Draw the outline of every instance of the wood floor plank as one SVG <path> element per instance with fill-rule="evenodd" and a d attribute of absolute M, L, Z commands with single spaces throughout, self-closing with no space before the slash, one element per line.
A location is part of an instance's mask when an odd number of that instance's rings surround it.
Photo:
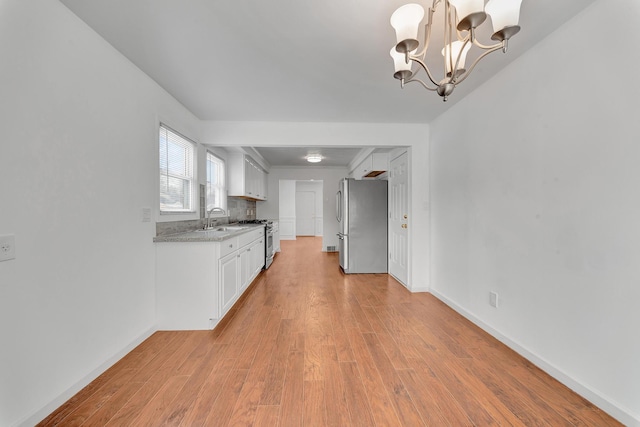
<path fill-rule="evenodd" d="M 372 413 L 377 425 L 384 426 L 398 426 L 402 425 L 397 415 L 390 397 L 383 380 L 376 366 L 376 363 L 368 349 L 364 337 L 357 328 L 346 328 L 356 360 L 360 375 L 367 394 Z"/>
<path fill-rule="evenodd" d="M 161 426 L 179 426 L 186 415 L 194 405 L 198 396 L 201 392 L 204 384 L 213 371 L 219 364 L 223 358 L 227 347 L 225 344 L 215 344 L 211 345 L 210 341 L 206 340 L 208 351 L 205 355 L 197 355 L 196 359 L 200 364 L 194 368 L 193 373 L 178 394 L 172 403 L 159 418 L 156 425 Z M 201 350 L 200 346 L 197 350 Z"/>
<path fill-rule="evenodd" d="M 420 359 L 409 359 L 408 361 L 416 377 L 407 378 L 405 373 L 405 379 L 412 380 L 417 377 L 419 383 L 423 384 L 423 390 L 417 390 L 414 386 L 412 395 L 414 398 L 422 401 L 420 405 L 425 409 L 433 405 L 437 406 L 438 411 L 445 420 L 452 426 L 473 426 L 473 422 L 469 418 L 464 410 L 444 385 L 440 381 L 424 360 Z"/>
<path fill-rule="evenodd" d="M 245 381 L 230 419 L 229 425 L 236 426 L 253 426 L 256 416 L 257 408 L 260 402 L 261 396 L 265 388 L 265 383 L 263 382 Z"/>
<path fill-rule="evenodd" d="M 405 369 L 397 371 L 413 401 L 417 409 L 420 413 L 426 425 L 431 426 L 442 426 L 453 425 L 450 420 L 445 417 L 437 403 L 436 399 L 433 399 L 426 385 L 413 369 Z"/>
<path fill-rule="evenodd" d="M 128 378 L 132 371 L 123 369 L 116 374 L 91 396 L 85 400 L 72 412 L 68 416 L 62 420 L 61 424 L 67 426 L 80 426 L 90 417 L 110 400 L 112 396 L 118 392 L 123 387 L 127 384 Z"/>
<path fill-rule="evenodd" d="M 407 369 L 408 365 L 406 359 L 397 342 L 391 335 L 378 316 L 376 308 L 372 307 L 363 307 L 363 310 L 373 330 L 395 369 Z"/>
<path fill-rule="evenodd" d="M 368 400 L 364 386 L 358 370 L 356 362 L 340 362 L 340 368 L 344 385 L 344 390 L 345 396 L 349 410 L 351 424 L 355 426 L 371 426 L 375 425 L 375 421 Z"/>
<path fill-rule="evenodd" d="M 228 424 L 244 385 L 248 370 L 244 369 L 233 369 L 225 382 L 222 386 L 224 392 L 219 394 L 215 402 L 211 407 L 208 415 L 203 425 L 205 426 L 216 425 L 224 426 Z"/>
<path fill-rule="evenodd" d="M 303 386 L 304 388 L 303 393 L 304 397 L 303 408 L 303 425 L 306 427 L 322 427 L 327 426 L 326 404 L 324 397 L 324 381 L 304 381 Z"/>
<path fill-rule="evenodd" d="M 287 368 L 281 403 L 281 410 L 279 416 L 279 425 L 285 427 L 297 427 L 302 425 L 304 386 L 304 352 L 306 347 L 303 334 L 298 334 L 295 349 L 289 352 Z"/>
<path fill-rule="evenodd" d="M 321 357 L 322 361 L 323 369 L 325 373 L 324 380 L 324 390 L 325 406 L 332 409 L 326 412 L 327 426 L 350 426 L 349 409 L 347 403 L 344 383 L 342 374 L 337 357 L 335 346 L 326 345 L 322 347 L 322 353 Z"/>
<path fill-rule="evenodd" d="M 363 336 L 374 361 L 396 410 L 398 417 L 403 425 L 421 426 L 425 424 L 415 406 L 399 376 L 385 352 L 376 335 L 372 333 L 365 333 Z"/>
<path fill-rule="evenodd" d="M 390 276 L 379 274 L 345 275 L 339 268 L 337 254 L 322 252 L 322 237 L 301 237 L 294 241 L 281 241 L 282 250 L 268 271 L 263 271 L 213 331 L 157 331 L 45 419 L 39 425 L 129 426 L 136 425 L 208 426 L 225 427 L 231 425 L 280 426 L 469 426 L 476 425 L 617 427 L 622 425 L 582 397 L 577 395 L 428 293 L 411 293 Z"/>
<path fill-rule="evenodd" d="M 279 418 L 280 406 L 267 406 L 261 405 L 257 407 L 256 411 L 255 424 L 254 422 L 255 427 L 273 427 L 279 425 Z"/>
<path fill-rule="evenodd" d="M 281 401 L 285 375 L 287 368 L 291 343 L 294 339 L 292 332 L 292 323 L 290 319 L 282 319 L 276 340 L 275 348 L 264 379 L 264 390 L 259 401 L 261 405 L 280 405 Z"/>
<path fill-rule="evenodd" d="M 236 363 L 236 359 L 226 358 L 218 358 L 211 372 L 204 382 L 198 395 L 193 404 L 184 416 L 181 426 L 187 427 L 204 426 L 211 409 L 223 389 L 232 370 Z"/>

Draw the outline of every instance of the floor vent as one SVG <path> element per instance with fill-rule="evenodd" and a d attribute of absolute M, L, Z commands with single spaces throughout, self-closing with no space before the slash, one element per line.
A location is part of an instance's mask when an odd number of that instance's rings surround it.
<path fill-rule="evenodd" d="M 336 252 L 337 250 L 336 251 L 336 246 L 327 246 L 326 251 L 329 252 Z"/>

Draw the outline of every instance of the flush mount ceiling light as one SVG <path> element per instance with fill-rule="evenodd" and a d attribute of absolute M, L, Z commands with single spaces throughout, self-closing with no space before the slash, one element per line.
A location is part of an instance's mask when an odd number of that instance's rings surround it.
<path fill-rule="evenodd" d="M 322 156 L 318 154 L 310 154 L 306 156 L 306 160 L 311 163 L 318 163 L 322 161 Z"/>
<path fill-rule="evenodd" d="M 428 10 L 422 43 L 418 38 L 419 27 L 425 15 L 424 9 L 419 4 L 407 4 L 397 9 L 392 15 L 390 21 L 396 32 L 396 44 L 391 50 L 390 54 L 394 61 L 395 69 L 394 78 L 401 80 L 401 87 L 410 82 L 418 82 L 429 91 L 436 91 L 445 102 L 456 86 L 466 79 L 480 60 L 489 54 L 498 50 L 507 51 L 508 41 L 511 37 L 520 31 L 519 20 L 521 0 L 489 0 L 485 7 L 484 0 L 433 0 L 432 5 Z M 439 49 L 444 60 L 442 65 L 444 77 L 437 81 L 426 64 L 425 58 L 430 41 L 434 15 L 438 6 L 443 6 L 444 28 L 443 46 Z M 487 14 L 491 17 L 493 32 L 491 39 L 499 43 L 485 46 L 476 39 L 476 29 L 486 20 Z M 469 68 L 465 69 L 466 57 L 473 45 L 482 51 Z M 415 77 L 422 68 L 433 86 Z M 411 71 L 414 63 L 419 65 L 416 71 Z"/>

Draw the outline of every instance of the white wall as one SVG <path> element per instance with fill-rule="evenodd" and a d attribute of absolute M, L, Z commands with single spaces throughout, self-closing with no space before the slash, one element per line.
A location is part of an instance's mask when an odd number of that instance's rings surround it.
<path fill-rule="evenodd" d="M 157 208 L 157 123 L 160 118 L 180 130 L 197 136 L 198 121 L 188 112 L 56 0 L 3 0 L 0 4 L 0 120 L 3 137 L 0 143 L 0 234 L 16 234 L 17 259 L 0 263 L 0 425 L 35 424 L 155 328 L 155 282 L 154 221 L 142 223 L 142 207 Z"/>
<path fill-rule="evenodd" d="M 640 2 L 599 0 L 431 124 L 432 291 L 573 388 L 628 425 L 640 426 L 640 342 L 638 338 L 640 290 L 640 199 L 638 195 L 640 149 L 638 111 L 640 83 L 633 74 L 639 65 L 633 22 L 640 22 Z M 489 306 L 489 291 L 499 292 L 500 308 Z M 615 28 L 615 40 L 603 35 L 602 28 Z"/>
<path fill-rule="evenodd" d="M 271 194 L 268 202 L 261 203 L 256 209 L 258 218 L 275 218 L 279 220 L 280 240 L 296 240 L 296 213 L 295 209 L 296 189 L 296 181 L 289 179 L 283 179 L 278 181 L 277 187 L 278 191 L 273 194 L 268 187 L 268 194 Z M 269 214 L 267 214 L 265 208 L 271 206 L 277 207 L 277 209 L 268 209 Z M 273 203 L 274 196 L 278 202 Z"/>

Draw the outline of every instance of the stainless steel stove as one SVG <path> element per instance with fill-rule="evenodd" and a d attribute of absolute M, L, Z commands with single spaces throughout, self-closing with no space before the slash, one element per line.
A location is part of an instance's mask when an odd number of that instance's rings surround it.
<path fill-rule="evenodd" d="M 242 220 L 238 222 L 241 224 L 263 224 L 265 227 L 265 262 L 264 269 L 268 269 L 273 261 L 275 253 L 273 243 L 273 220 L 267 220 L 253 219 L 251 220 Z"/>

